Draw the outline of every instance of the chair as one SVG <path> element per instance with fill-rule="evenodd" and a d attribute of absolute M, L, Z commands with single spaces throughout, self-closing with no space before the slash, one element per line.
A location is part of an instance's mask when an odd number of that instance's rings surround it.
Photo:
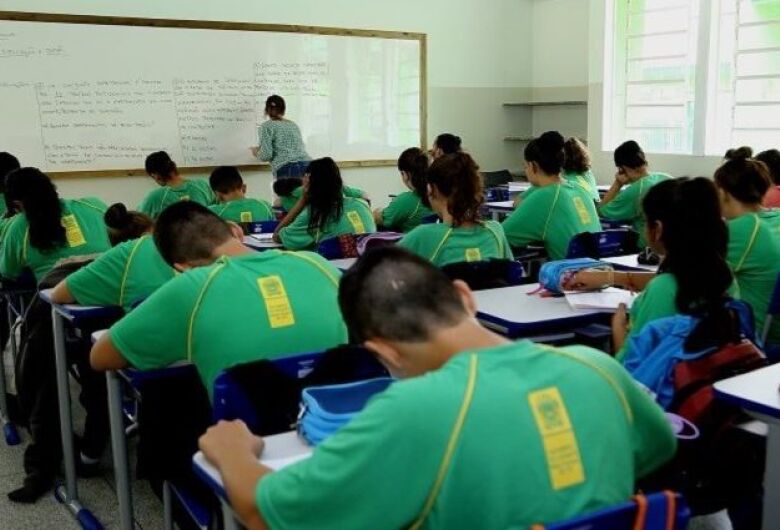
<path fill-rule="evenodd" d="M 269 221 L 263 221 L 257 222 L 241 223 L 242 228 L 246 236 L 247 235 L 252 234 L 269 233 L 273 233 L 279 224 L 279 221 L 275 220 Z"/>
<path fill-rule="evenodd" d="M 493 187 L 485 189 L 485 202 L 497 202 L 506 201 L 510 200 L 510 196 L 508 188 L 502 187 Z"/>
<path fill-rule="evenodd" d="M 485 172 L 481 172 L 485 188 L 493 188 L 503 184 L 513 181 L 513 177 L 509 170 L 505 169 L 504 170 Z"/>
<path fill-rule="evenodd" d="M 761 330 L 761 341 L 764 347 L 764 351 L 772 363 L 780 359 L 780 344 L 769 344 L 768 341 L 770 330 L 775 316 L 780 314 L 780 276 L 779 276 L 773 291 L 768 308 L 763 330 Z"/>
<path fill-rule="evenodd" d="M 458 279 L 467 283 L 472 290 L 481 290 L 526 284 L 532 281 L 526 276 L 523 265 L 516 261 L 501 259 L 492 259 L 484 261 L 454 263 L 441 267 L 442 272 L 452 279 Z"/>
<path fill-rule="evenodd" d="M 319 243 L 315 251 L 326 259 L 331 260 L 349 258 L 358 258 L 357 245 L 357 236 L 350 234 L 327 239 Z"/>
<path fill-rule="evenodd" d="M 532 525 L 531 530 L 683 530 L 687 527 L 690 516 L 690 512 L 681 495 L 666 491 L 647 495 L 636 495 L 633 500 L 589 514 L 546 526 L 540 525 Z"/>
<path fill-rule="evenodd" d="M 432 214 L 430 215 L 426 216 L 421 219 L 420 224 L 435 224 L 441 221 L 437 214 Z"/>
<path fill-rule="evenodd" d="M 568 249 L 567 258 L 571 259 L 588 257 L 596 259 L 608 257 L 627 255 L 638 253 L 638 235 L 633 230 L 627 229 L 617 229 L 594 233 L 586 232 L 577 235 L 572 238 Z"/>

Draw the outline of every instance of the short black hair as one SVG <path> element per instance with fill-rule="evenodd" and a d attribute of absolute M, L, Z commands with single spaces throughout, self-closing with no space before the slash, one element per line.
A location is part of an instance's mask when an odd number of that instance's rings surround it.
<path fill-rule="evenodd" d="M 11 172 L 21 167 L 17 158 L 13 155 L 7 152 L 0 152 L 0 193 L 5 193 L 5 177 Z"/>
<path fill-rule="evenodd" d="M 303 182 L 301 178 L 297 177 L 292 177 L 288 178 L 283 178 L 275 180 L 273 184 L 273 190 L 276 195 L 280 197 L 286 197 L 291 195 L 294 190 L 301 187 Z"/>
<path fill-rule="evenodd" d="M 215 248 L 229 240 L 233 235 L 229 225 L 218 216 L 207 208 L 193 201 L 180 201 L 166 208 L 159 216 L 156 221 L 154 233 L 155 244 L 164 260 L 170 265 L 211 258 Z"/>
<path fill-rule="evenodd" d="M 244 182 L 238 169 L 234 166 L 220 166 L 213 170 L 209 179 L 210 186 L 215 192 L 224 193 L 229 193 L 239 189 L 243 186 Z"/>
<path fill-rule="evenodd" d="M 147 174 L 151 176 L 151 175 L 155 174 L 163 180 L 169 180 L 169 177 L 177 171 L 177 166 L 166 151 L 157 151 L 148 155 L 145 160 L 145 169 Z"/>
<path fill-rule="evenodd" d="M 369 250 L 342 277 L 339 290 L 339 302 L 342 313 L 353 340 L 361 342 L 374 338 L 408 342 L 419 342 L 428 339 L 436 330 L 454 325 L 469 316 L 457 291 L 448 277 L 428 261 L 399 247 L 382 247 Z"/>
<path fill-rule="evenodd" d="M 625 142 L 616 148 L 613 154 L 614 162 L 616 167 L 627 167 L 633 169 L 637 169 L 648 164 L 645 153 L 637 142 L 633 140 L 630 140 Z"/>
<path fill-rule="evenodd" d="M 461 150 L 462 141 L 460 137 L 450 133 L 443 133 L 438 136 L 435 141 L 436 146 L 445 154 L 453 154 Z"/>

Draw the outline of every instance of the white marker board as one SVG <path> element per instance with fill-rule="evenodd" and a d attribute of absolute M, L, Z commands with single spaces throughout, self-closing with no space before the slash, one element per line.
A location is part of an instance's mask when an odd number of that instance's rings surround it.
<path fill-rule="evenodd" d="M 107 175 L 142 168 L 146 153 L 166 149 L 182 168 L 257 164 L 248 149 L 257 143 L 257 126 L 262 122 L 265 97 L 279 93 L 287 100 L 287 116 L 299 124 L 310 156 L 327 156 L 356 165 L 384 164 L 395 159 L 404 148 L 423 144 L 425 113 L 425 35 L 415 34 L 193 21 L 176 21 L 0 12 L 0 149 L 14 153 L 24 165 L 32 165 L 49 172 L 99 172 Z"/>

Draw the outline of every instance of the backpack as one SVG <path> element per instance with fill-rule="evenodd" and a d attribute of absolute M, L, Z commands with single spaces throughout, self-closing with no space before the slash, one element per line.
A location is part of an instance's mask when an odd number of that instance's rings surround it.
<path fill-rule="evenodd" d="M 442 272 L 453 280 L 462 280 L 474 291 L 512 286 L 531 282 L 524 275 L 524 269 L 521 263 L 504 259 L 491 259 L 486 261 L 452 263 L 441 268 Z"/>
<path fill-rule="evenodd" d="M 590 258 L 578 258 L 576 259 L 569 259 L 546 262 L 540 268 L 538 280 L 542 288 L 551 293 L 556 294 L 562 294 L 564 285 L 568 279 L 576 273 L 583 270 L 590 269 L 601 271 L 608 271 L 613 270 L 613 265 Z"/>

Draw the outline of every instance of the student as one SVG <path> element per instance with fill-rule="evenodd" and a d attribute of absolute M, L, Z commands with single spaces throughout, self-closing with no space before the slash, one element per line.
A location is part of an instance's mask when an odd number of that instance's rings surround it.
<path fill-rule="evenodd" d="M 437 137 L 430 151 L 429 150 L 431 156 L 434 160 L 442 156 L 456 153 L 461 151 L 461 145 L 462 143 L 461 138 L 450 133 L 443 133 Z"/>
<path fill-rule="evenodd" d="M 565 159 L 563 167 L 564 172 L 562 178 L 566 181 L 583 189 L 596 202 L 600 202 L 600 197 L 595 178 L 591 170 L 591 160 L 589 151 L 583 141 L 575 137 L 571 137 L 566 140 L 564 147 Z"/>
<path fill-rule="evenodd" d="M 645 224 L 641 209 L 642 200 L 646 193 L 655 185 L 671 177 L 667 174 L 650 172 L 645 154 L 637 142 L 632 140 L 623 143 L 614 151 L 614 161 L 618 170 L 615 176 L 615 180 L 610 189 L 601 200 L 598 210 L 601 217 L 609 220 L 626 221 L 631 221 L 634 229 L 639 235 L 639 248 L 647 246 L 645 235 Z"/>
<path fill-rule="evenodd" d="M 427 201 L 441 219 L 443 223 L 421 225 L 406 235 L 398 244 L 440 267 L 450 264 L 495 259 L 513 259 L 512 252 L 501 225 L 494 221 L 480 221 L 480 210 L 484 200 L 481 177 L 478 166 L 467 152 L 441 156 L 433 162 L 426 175 L 428 191 Z"/>
<path fill-rule="evenodd" d="M 237 168 L 230 166 L 222 166 L 217 168 L 211 173 L 209 183 L 216 196 L 218 204 L 211 206 L 211 210 L 223 219 L 237 223 L 246 223 L 267 221 L 276 219 L 269 202 L 246 197 L 246 186 Z"/>
<path fill-rule="evenodd" d="M 17 158 L 13 155 L 7 152 L 0 152 L 0 241 L 2 241 L 10 219 L 17 213 L 15 209 L 8 206 L 5 196 L 5 178 L 10 172 L 20 168 L 20 164 Z"/>
<path fill-rule="evenodd" d="M 403 184 L 409 189 L 394 198 L 386 208 L 374 210 L 374 218 L 378 226 L 387 229 L 402 232 L 408 232 L 420 225 L 422 220 L 434 213 L 426 204 L 427 187 L 426 174 L 428 167 L 428 157 L 420 148 L 409 148 L 402 153 L 398 160 L 397 165 Z"/>
<path fill-rule="evenodd" d="M 281 208 L 286 212 L 290 212 L 302 197 L 303 193 L 303 178 L 291 177 L 277 180 L 273 184 L 273 190 L 277 197 L 275 205 Z M 343 197 L 362 199 L 370 204 L 370 200 L 366 192 L 359 188 L 343 185 Z"/>
<path fill-rule="evenodd" d="M 712 182 L 704 178 L 665 179 L 645 194 L 642 206 L 646 221 L 646 240 L 655 253 L 665 256 L 657 274 L 636 272 L 581 272 L 574 276 L 566 287 L 572 289 L 591 289 L 612 285 L 635 291 L 639 290 L 643 293 L 633 301 L 629 319 L 624 305 L 613 317 L 613 341 L 620 360 L 628 353 L 629 338 L 639 334 L 646 324 L 658 319 L 679 314 L 696 314 L 723 302 L 732 281 L 732 275 L 726 260 L 728 232 L 721 215 L 717 194 Z"/>
<path fill-rule="evenodd" d="M 503 223 L 503 228 L 510 244 L 515 247 L 525 246 L 533 242 L 543 242 L 551 260 L 562 259 L 566 257 L 571 239 L 578 234 L 585 232 L 600 232 L 601 227 L 593 201 L 581 189 L 563 181 L 561 175 L 565 158 L 564 151 L 564 138 L 556 131 L 549 131 L 527 144 L 524 154 L 526 163 L 525 171 L 531 184 L 539 189 L 520 203 L 516 210 Z"/>
<path fill-rule="evenodd" d="M 93 198 L 70 200 L 60 198 L 54 185 L 48 177 L 36 168 L 22 168 L 9 174 L 6 179 L 6 200 L 21 212 L 11 220 L 7 228 L 0 255 L 0 276 L 11 279 L 18 278 L 26 268 L 30 268 L 38 282 L 61 260 L 77 256 L 88 256 L 101 253 L 111 247 L 103 217 L 106 207 L 100 200 Z"/>
<path fill-rule="evenodd" d="M 338 166 L 331 158 L 322 158 L 311 162 L 303 181 L 301 198 L 282 221 L 274 235 L 274 240 L 283 244 L 285 248 L 292 250 L 310 249 L 323 241 L 340 235 L 373 233 L 377 230 L 369 205 L 363 200 L 344 196 L 342 179 Z"/>
<path fill-rule="evenodd" d="M 511 342 L 477 323 L 474 297 L 464 282 L 452 282 L 427 262 L 399 248 L 385 247 L 369 252 L 343 277 L 339 300 L 351 334 L 373 351 L 391 372 L 402 379 L 371 401 L 357 417 L 314 450 L 312 457 L 275 472 L 257 462 L 264 445 L 241 421 L 223 422 L 209 429 L 199 442 L 205 456 L 219 470 L 234 511 L 248 528 L 521 528 L 563 520 L 628 500 L 634 492 L 634 481 L 673 457 L 676 442 L 663 413 L 612 358 L 581 345 L 557 349 L 527 341 Z"/>
<path fill-rule="evenodd" d="M 327 349 L 347 341 L 347 335 L 337 303 L 338 271 L 321 257 L 308 253 L 292 253 L 273 250 L 258 253 L 243 245 L 240 230 L 224 221 L 204 207 L 192 202 L 174 204 L 161 214 L 156 223 L 154 240 L 165 261 L 182 274 L 167 282 L 138 307 L 113 326 L 94 346 L 91 353 L 91 364 L 97 370 L 116 369 L 130 365 L 142 370 L 156 369 L 185 359 L 193 362 L 208 393 L 212 394 L 214 380 L 221 371 L 239 363 Z"/>
<path fill-rule="evenodd" d="M 161 187 L 150 192 L 144 199 L 139 207 L 141 212 L 155 218 L 168 206 L 176 202 L 188 200 L 194 201 L 206 206 L 215 204 L 215 197 L 207 182 L 202 179 L 185 179 L 180 175 L 176 164 L 165 151 L 158 151 L 147 156 L 145 163 L 146 173 Z"/>
<path fill-rule="evenodd" d="M 780 152 L 776 149 L 770 149 L 757 154 L 755 158 L 765 164 L 768 168 L 772 184 L 769 190 L 763 200 L 763 206 L 767 208 L 780 208 Z"/>
<path fill-rule="evenodd" d="M 753 157 L 753 149 L 748 146 L 740 146 L 742 147 L 728 149 L 724 156 L 723 163 L 737 159 L 745 159 Z"/>
<path fill-rule="evenodd" d="M 251 148 L 252 154 L 261 161 L 270 163 L 273 174 L 276 179 L 295 177 L 302 177 L 306 170 L 310 158 L 306 151 L 300 130 L 296 123 L 285 118 L 286 106 L 285 100 L 281 96 L 273 95 L 267 98 L 265 106 L 265 115 L 269 118 L 258 129 L 259 146 Z"/>
<path fill-rule="evenodd" d="M 153 222 L 149 217 L 137 212 L 128 212 L 124 205 L 120 203 L 111 206 L 106 213 L 105 218 L 114 247 L 100 256 L 93 262 L 71 274 L 57 285 L 50 296 L 55 303 L 75 303 L 94 306 L 121 306 L 126 312 L 130 312 L 135 304 L 145 299 L 161 286 L 174 277 L 175 271 L 163 260 L 151 236 Z"/>
<path fill-rule="evenodd" d="M 735 278 L 733 293 L 735 297 L 743 300 L 752 306 L 758 335 L 762 333 L 769 304 L 780 270 L 780 211 L 764 210 L 761 203 L 770 185 L 770 178 L 766 165 L 762 162 L 747 158 L 734 158 L 716 169 L 714 178 L 720 197 L 723 217 L 727 220 L 729 233 L 728 260 Z M 780 342 L 780 320 L 770 330 L 770 342 Z"/>

